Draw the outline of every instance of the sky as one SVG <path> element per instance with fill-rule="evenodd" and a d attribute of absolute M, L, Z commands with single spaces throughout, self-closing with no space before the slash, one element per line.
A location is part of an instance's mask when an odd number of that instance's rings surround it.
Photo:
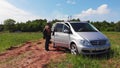
<path fill-rule="evenodd" d="M 78 18 L 83 21 L 88 21 L 86 20 L 95 21 L 103 21 L 105 20 L 111 22 L 115 22 L 120 21 L 120 7 L 119 9 L 120 0 L 0 0 L 0 23 L 3 23 L 3 21 L 10 18 L 13 19 L 18 22 L 24 22 L 30 20 L 41 19 L 45 19 L 49 20 L 49 21 L 54 19 L 67 20 L 69 15 L 70 16 L 72 17 L 70 18 Z"/>

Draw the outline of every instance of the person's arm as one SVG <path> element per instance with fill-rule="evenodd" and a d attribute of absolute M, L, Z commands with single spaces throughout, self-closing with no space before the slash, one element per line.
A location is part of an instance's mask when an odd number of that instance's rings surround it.
<path fill-rule="evenodd" d="M 47 38 L 46 37 L 46 35 L 47 33 L 45 28 L 43 31 L 43 39 Z"/>

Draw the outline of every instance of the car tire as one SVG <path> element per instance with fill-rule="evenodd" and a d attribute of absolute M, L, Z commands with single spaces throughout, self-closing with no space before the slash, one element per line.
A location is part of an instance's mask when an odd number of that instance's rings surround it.
<path fill-rule="evenodd" d="M 71 44 L 70 50 L 71 52 L 71 54 L 76 55 L 80 54 L 78 52 L 78 48 L 77 50 L 76 44 Z"/>

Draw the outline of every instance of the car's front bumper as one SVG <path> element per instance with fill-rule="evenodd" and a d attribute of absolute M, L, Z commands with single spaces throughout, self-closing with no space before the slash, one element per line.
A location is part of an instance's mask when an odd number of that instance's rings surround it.
<path fill-rule="evenodd" d="M 91 47 L 83 46 L 79 47 L 78 45 L 78 52 L 82 54 L 99 54 L 106 53 L 110 51 L 110 45 L 102 45 L 100 46 L 89 46 Z"/>

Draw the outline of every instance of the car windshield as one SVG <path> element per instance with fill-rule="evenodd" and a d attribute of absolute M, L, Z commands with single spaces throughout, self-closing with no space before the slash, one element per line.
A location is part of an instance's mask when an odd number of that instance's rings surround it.
<path fill-rule="evenodd" d="M 76 32 L 97 32 L 97 31 L 91 24 L 87 23 L 71 23 L 71 24 L 73 28 Z"/>

